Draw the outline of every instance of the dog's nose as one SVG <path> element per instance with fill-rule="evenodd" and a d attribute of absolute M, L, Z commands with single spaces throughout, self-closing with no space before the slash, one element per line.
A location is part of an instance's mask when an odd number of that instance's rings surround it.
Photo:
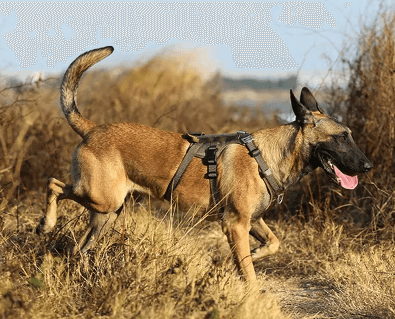
<path fill-rule="evenodd" d="M 373 168 L 373 166 L 371 162 L 365 162 L 364 165 L 364 171 L 367 172 Z"/>

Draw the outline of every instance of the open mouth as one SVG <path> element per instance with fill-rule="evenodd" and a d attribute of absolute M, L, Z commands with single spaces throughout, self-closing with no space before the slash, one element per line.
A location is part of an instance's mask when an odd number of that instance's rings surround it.
<path fill-rule="evenodd" d="M 332 179 L 332 180 L 346 189 L 354 189 L 358 184 L 358 179 L 356 175 L 354 176 L 350 176 L 340 171 L 340 170 L 327 155 L 318 154 L 318 157 L 325 171 Z"/>

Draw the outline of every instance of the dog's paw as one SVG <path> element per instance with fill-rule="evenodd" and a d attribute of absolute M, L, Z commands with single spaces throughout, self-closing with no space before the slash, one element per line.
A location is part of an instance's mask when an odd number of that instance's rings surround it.
<path fill-rule="evenodd" d="M 37 226 L 35 230 L 36 234 L 40 236 L 40 235 L 44 234 L 43 233 L 42 229 L 45 223 L 45 218 L 42 218 L 40 221 L 40 222 Z"/>
<path fill-rule="evenodd" d="M 52 228 L 47 226 L 46 224 L 46 220 L 44 216 L 40 221 L 40 222 L 37 226 L 35 231 L 37 235 L 41 236 L 42 235 L 47 233 L 51 231 L 53 227 Z"/>
<path fill-rule="evenodd" d="M 279 242 L 277 240 L 276 242 L 270 243 L 266 244 L 268 245 L 261 246 L 256 248 L 251 251 L 251 255 L 253 262 L 264 258 L 271 255 L 275 254 L 278 250 L 279 246 Z"/>

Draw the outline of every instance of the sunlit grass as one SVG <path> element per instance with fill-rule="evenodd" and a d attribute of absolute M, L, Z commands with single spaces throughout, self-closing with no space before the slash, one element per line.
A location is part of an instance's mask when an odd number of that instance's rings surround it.
<path fill-rule="evenodd" d="M 359 176 L 360 184 L 355 191 L 343 190 L 333 185 L 319 169 L 288 190 L 283 204 L 266 213 L 264 218 L 281 242 L 279 253 L 255 264 L 261 292 L 249 291 L 244 282 L 238 277 L 227 242 L 218 223 L 204 221 L 196 217 L 193 209 L 183 213 L 173 207 L 157 205 L 156 201 L 138 198 L 129 200 L 114 229 L 89 254 L 66 257 L 66 251 L 81 235 L 87 223 L 88 213 L 76 203 L 69 201 L 60 202 L 58 227 L 48 236 L 38 237 L 33 230 L 43 215 L 46 180 L 52 176 L 68 182 L 71 154 L 80 140 L 66 122 L 59 108 L 59 79 L 15 89 L 4 89 L 0 94 L 0 318 L 288 318 L 395 318 L 395 270 L 394 266 L 395 218 L 394 166 L 395 34 L 395 15 L 387 13 L 378 18 L 375 25 L 362 30 L 354 55 L 344 55 L 344 69 L 351 75 L 348 88 L 336 87 L 323 89 L 320 97 L 326 97 L 330 112 L 341 117 L 352 130 L 357 144 L 374 164 L 374 169 L 367 175 Z M 145 64 L 115 75 L 107 71 L 90 70 L 82 80 L 78 100 L 82 114 L 97 124 L 121 121 L 131 121 L 174 131 L 233 132 L 239 130 L 253 131 L 278 125 L 276 120 L 260 111 L 253 113 L 222 104 L 219 82 L 204 82 L 197 72 L 162 57 L 157 57 Z"/>

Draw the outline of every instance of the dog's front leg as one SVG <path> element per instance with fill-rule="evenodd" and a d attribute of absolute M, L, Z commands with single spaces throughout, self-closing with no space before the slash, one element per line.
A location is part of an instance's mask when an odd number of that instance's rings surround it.
<path fill-rule="evenodd" d="M 255 261 L 263 258 L 267 256 L 275 254 L 278 250 L 280 243 L 278 239 L 266 224 L 261 217 L 259 219 L 252 222 L 250 233 L 255 239 L 259 241 L 261 245 L 252 251 L 252 260 Z"/>
<path fill-rule="evenodd" d="M 223 230 L 226 235 L 236 263 L 240 272 L 247 281 L 252 284 L 256 284 L 256 276 L 252 261 L 250 250 L 249 239 L 250 222 L 246 218 L 242 218 L 235 222 L 231 223 L 224 221 L 222 226 Z"/>

